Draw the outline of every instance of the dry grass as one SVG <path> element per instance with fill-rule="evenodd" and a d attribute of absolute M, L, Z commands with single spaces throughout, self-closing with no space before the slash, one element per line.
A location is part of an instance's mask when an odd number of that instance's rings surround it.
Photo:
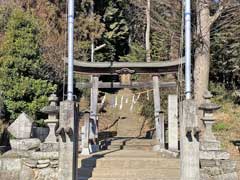
<path fill-rule="evenodd" d="M 239 151 L 237 149 L 233 144 L 232 141 L 240 141 L 240 106 L 238 105 L 236 105 L 231 102 L 223 102 L 221 103 L 217 102 L 223 107 L 215 114 L 216 120 L 217 118 L 216 123 L 214 127 L 215 133 L 218 138 L 221 142 L 224 149 L 225 149 L 233 155 L 239 155 Z"/>

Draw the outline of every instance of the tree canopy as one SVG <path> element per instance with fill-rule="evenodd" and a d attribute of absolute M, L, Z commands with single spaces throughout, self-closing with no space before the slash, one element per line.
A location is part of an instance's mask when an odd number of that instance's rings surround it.
<path fill-rule="evenodd" d="M 35 116 L 38 114 L 39 110 L 46 102 L 49 94 L 56 91 L 56 87 L 55 83 L 63 83 L 65 75 L 64 65 L 62 58 L 66 56 L 67 10 L 67 6 L 66 1 L 58 0 L 51 0 L 31 1 L 27 0 L 19 1 L 10 0 L 0 5 L 0 40 L 1 44 L 0 53 L 0 90 L 9 115 L 13 120 L 19 112 L 26 111 Z M 90 61 L 91 57 L 91 46 L 93 42 L 95 47 L 94 58 L 95 61 L 145 61 L 146 57 L 145 42 L 147 0 L 84 0 L 75 2 L 75 58 L 80 61 Z M 211 43 L 210 47 L 211 51 L 210 57 L 211 61 L 210 80 L 215 83 L 220 83 L 230 90 L 239 89 L 240 50 L 239 37 L 240 28 L 239 19 L 239 3 L 233 1 L 231 8 L 226 8 L 224 12 L 216 18 L 211 27 Z M 151 52 L 151 61 L 162 61 L 176 59 L 183 53 L 182 40 L 182 4 L 179 0 L 167 1 L 152 0 L 150 13 L 151 17 L 151 28 L 150 32 Z M 193 6 L 193 29 L 195 30 L 194 37 L 194 45 L 201 41 L 196 29 L 197 21 L 197 12 L 196 3 Z M 210 16 L 216 13 L 220 3 L 211 3 L 209 5 Z"/>

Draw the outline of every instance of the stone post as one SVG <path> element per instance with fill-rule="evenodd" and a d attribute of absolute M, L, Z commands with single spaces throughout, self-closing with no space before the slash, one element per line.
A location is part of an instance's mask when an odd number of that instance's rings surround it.
<path fill-rule="evenodd" d="M 159 119 L 160 133 L 160 149 L 165 149 L 165 124 L 164 113 L 162 110 L 159 115 Z"/>
<path fill-rule="evenodd" d="M 84 122 L 84 125 L 82 129 L 82 150 L 81 155 L 88 155 L 90 154 L 89 143 L 89 135 L 90 121 L 89 123 L 90 117 L 89 112 L 85 112 L 85 114 L 83 118 Z"/>
<path fill-rule="evenodd" d="M 180 151 L 181 163 L 181 180 L 198 180 L 200 179 L 199 166 L 199 132 L 198 125 L 197 110 L 197 106 L 195 101 L 193 100 L 185 100 L 182 104 L 182 109 L 180 109 L 180 132 L 181 136 L 180 141 L 180 147 L 181 153 Z"/>
<path fill-rule="evenodd" d="M 45 140 L 45 143 L 56 143 L 57 141 L 57 139 L 55 133 L 56 124 L 57 124 L 59 120 L 58 117 L 59 111 L 59 107 L 57 105 L 58 97 L 54 94 L 52 94 L 49 98 L 49 106 L 44 107 L 41 111 L 46 114 L 48 114 L 48 120 L 47 118 L 44 122 L 48 125 L 49 129 L 49 134 Z"/>
<path fill-rule="evenodd" d="M 169 150 L 174 151 L 178 151 L 178 99 L 177 95 L 169 95 L 168 98 L 168 146 Z"/>
<path fill-rule="evenodd" d="M 161 142 L 161 134 L 162 128 L 161 130 L 159 119 L 160 121 L 160 113 L 161 110 L 160 107 L 161 109 L 160 100 L 159 81 L 159 77 L 157 76 L 153 76 L 153 87 L 154 103 L 154 109 L 155 123 L 156 133 L 156 137 L 159 142 L 160 146 L 162 146 L 163 142 Z"/>
<path fill-rule="evenodd" d="M 58 134 L 61 136 L 59 142 L 60 149 L 59 154 L 59 180 L 77 180 L 77 152 L 78 152 L 77 148 L 78 148 L 77 144 L 78 140 L 77 135 L 78 137 L 78 132 L 76 132 L 78 124 L 77 119 L 77 114 L 75 108 L 75 103 L 72 101 L 68 101 L 68 100 L 60 103 L 60 114 L 59 127 L 57 131 L 57 135 Z"/>
<path fill-rule="evenodd" d="M 215 122 L 215 119 L 213 113 L 221 107 L 213 103 L 211 103 L 212 94 L 208 91 L 206 91 L 204 95 L 205 102 L 198 108 L 202 110 L 203 110 L 203 116 L 202 120 L 204 124 L 205 128 L 201 142 L 200 147 L 200 156 L 201 174 L 201 178 L 202 180 L 209 179 L 220 179 L 233 180 L 237 180 L 238 178 L 236 171 L 236 162 L 230 160 L 230 154 L 227 152 L 221 149 L 220 145 L 220 141 L 218 141 L 212 131 L 212 127 Z"/>
<path fill-rule="evenodd" d="M 90 119 L 91 117 L 92 121 L 90 121 L 90 127 L 93 127 L 91 128 L 90 129 L 90 134 L 94 136 L 93 137 L 89 137 L 91 138 L 95 141 L 96 145 L 95 143 L 92 147 L 96 152 L 98 149 L 97 139 L 98 137 L 98 121 L 97 114 L 98 98 L 98 92 L 99 78 L 97 76 L 93 76 L 92 79 L 92 83 L 91 96 L 90 113 Z"/>

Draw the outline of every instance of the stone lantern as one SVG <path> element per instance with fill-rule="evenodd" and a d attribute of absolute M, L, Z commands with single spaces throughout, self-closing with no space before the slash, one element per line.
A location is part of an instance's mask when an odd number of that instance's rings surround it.
<path fill-rule="evenodd" d="M 55 134 L 55 129 L 58 122 L 59 106 L 57 106 L 58 97 L 54 94 L 51 94 L 49 98 L 49 105 L 45 107 L 41 110 L 43 113 L 48 114 L 48 119 L 44 120 L 44 121 L 47 125 L 49 128 L 49 134 L 45 140 L 45 143 L 55 143 L 57 142 L 57 138 Z"/>
<path fill-rule="evenodd" d="M 237 180 L 238 176 L 236 172 L 236 162 L 230 160 L 230 154 L 222 149 L 220 145 L 220 141 L 218 141 L 212 131 L 212 128 L 215 122 L 215 119 L 213 113 L 221 107 L 211 102 L 210 99 L 212 98 L 212 94 L 208 91 L 206 91 L 204 95 L 205 102 L 198 108 L 202 110 L 203 110 L 203 116 L 202 120 L 204 124 L 205 128 L 205 129 L 202 140 L 200 143 L 200 159 L 201 175 L 201 179 L 228 179 Z"/>
<path fill-rule="evenodd" d="M 211 102 L 212 94 L 208 91 L 206 91 L 204 95 L 205 102 L 199 107 L 202 111 L 203 109 L 203 116 L 202 120 L 204 124 L 205 128 L 205 130 L 203 136 L 203 140 L 201 144 L 201 148 L 204 150 L 219 150 L 220 148 L 220 143 L 216 138 L 212 131 L 212 128 L 215 123 L 216 118 L 215 120 L 213 113 L 217 110 L 220 109 L 220 106 L 215 104 Z"/>

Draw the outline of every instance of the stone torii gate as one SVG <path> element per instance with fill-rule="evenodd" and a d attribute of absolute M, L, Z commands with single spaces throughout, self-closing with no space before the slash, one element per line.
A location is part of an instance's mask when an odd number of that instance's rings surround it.
<path fill-rule="evenodd" d="M 90 118 L 92 121 L 95 130 L 95 137 L 98 137 L 97 108 L 98 89 L 101 88 L 153 88 L 154 100 L 154 113 L 155 119 L 156 137 L 159 142 L 160 149 L 164 149 L 165 140 L 164 139 L 164 117 L 161 112 L 160 99 L 160 93 L 159 88 L 167 88 L 176 87 L 176 82 L 169 82 L 161 83 L 159 80 L 159 75 L 164 74 L 173 73 L 177 73 L 179 65 L 181 61 L 179 59 L 174 61 L 153 62 L 151 63 L 141 62 L 137 63 L 121 62 L 86 62 L 74 61 L 74 70 L 78 73 L 92 76 L 92 82 L 88 83 L 78 83 L 77 86 L 79 88 L 92 88 L 91 96 L 90 113 Z M 82 155 L 86 155 L 90 154 L 89 147 L 89 131 L 92 131 L 89 128 L 90 124 L 89 120 L 85 120 L 85 132 L 84 136 L 83 143 Z M 152 81 L 147 83 L 143 82 L 131 82 L 131 74 L 152 74 Z M 102 75 L 120 75 L 120 82 L 100 82 L 98 77 Z"/>
<path fill-rule="evenodd" d="M 172 61 L 145 63 L 132 63 L 110 62 L 102 62 L 104 63 L 94 62 L 90 63 L 86 62 L 80 62 L 74 61 L 74 0 L 69 0 L 68 3 L 68 82 L 67 101 L 61 102 L 60 107 L 59 127 L 57 131 L 61 136 L 59 143 L 60 147 L 59 160 L 59 180 L 73 180 L 77 179 L 77 129 L 76 107 L 73 100 L 73 68 L 78 73 L 93 75 L 92 83 L 82 85 L 92 87 L 91 110 L 90 117 L 96 125 L 97 112 L 97 100 L 98 88 L 102 86 L 107 88 L 119 87 L 117 88 L 136 87 L 140 87 L 145 86 L 154 88 L 155 125 L 160 145 L 163 147 L 164 141 L 163 135 L 161 131 L 163 120 L 160 115 L 160 96 L 159 87 L 167 86 L 170 84 L 163 84 L 159 83 L 159 74 L 176 73 L 179 65 L 181 61 Z M 203 152 L 199 154 L 199 133 L 197 113 L 198 108 L 194 100 L 191 99 L 191 36 L 191 0 L 185 0 L 185 57 L 185 87 L 186 99 L 181 104 L 179 109 L 180 121 L 180 132 L 181 136 L 180 140 L 181 152 L 181 180 L 200 180 L 199 161 L 200 157 L 208 162 L 208 160 L 214 160 L 213 164 L 225 164 L 224 160 L 228 160 L 228 156 L 223 157 L 218 143 L 210 130 L 214 120 L 212 116 L 212 111 L 218 108 L 209 103 L 209 95 L 206 95 L 207 101 L 200 108 L 205 111 L 203 119 L 207 130 L 205 136 L 205 143 L 202 144 L 201 148 Z M 148 83 L 132 83 L 130 80 L 130 74 L 152 74 L 153 78 L 152 82 Z M 121 83 L 99 83 L 98 77 L 101 75 L 120 75 Z M 217 179 L 238 179 L 236 178 L 228 178 L 232 176 L 223 174 Z M 210 147 L 205 147 L 205 145 L 210 145 Z M 219 163 L 219 159 L 224 162 Z M 176 148 L 173 144 L 172 149 Z M 201 163 L 202 168 L 205 165 Z M 223 170 L 224 166 L 219 168 Z M 168 98 L 173 100 L 175 98 Z M 208 171 L 210 169 L 204 168 Z M 86 123 L 89 123 L 88 119 Z M 208 163 L 204 163 L 208 166 Z"/>

